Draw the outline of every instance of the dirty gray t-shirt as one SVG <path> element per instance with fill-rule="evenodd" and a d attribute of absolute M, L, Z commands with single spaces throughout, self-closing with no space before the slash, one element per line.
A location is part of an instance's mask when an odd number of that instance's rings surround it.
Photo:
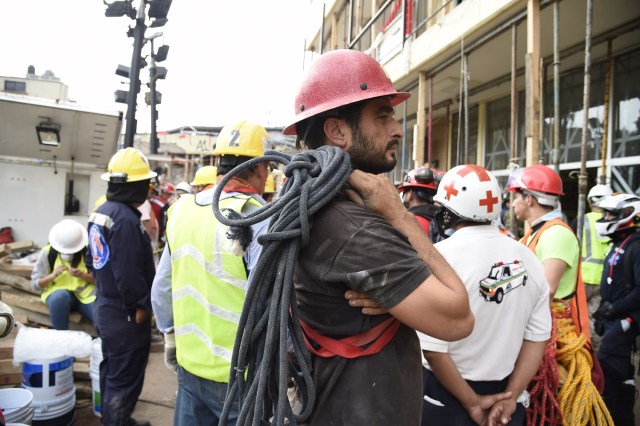
<path fill-rule="evenodd" d="M 366 292 L 384 308 L 393 307 L 415 290 L 431 273 L 404 236 L 380 216 L 339 196 L 314 216 L 310 243 L 300 251 L 294 280 L 300 317 L 317 333 L 337 339 L 361 333 L 388 319 L 388 315 L 364 316 L 359 308 L 350 307 L 343 294 L 349 289 Z M 415 331 L 402 324 L 394 337 L 378 354 L 348 360 L 340 357 L 324 358 L 313 355 L 313 373 L 317 391 L 315 407 L 308 425 L 419 425 L 422 411 L 422 376 L 420 347 Z"/>

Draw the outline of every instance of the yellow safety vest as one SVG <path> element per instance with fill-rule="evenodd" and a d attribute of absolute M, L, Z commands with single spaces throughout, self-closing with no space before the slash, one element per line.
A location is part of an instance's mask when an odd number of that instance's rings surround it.
<path fill-rule="evenodd" d="M 214 217 L 211 204 L 202 205 L 196 203 L 196 196 L 188 194 L 181 197 L 168 209 L 166 233 L 167 240 L 171 253 L 173 310 L 177 360 L 182 367 L 196 376 L 218 382 L 228 383 L 232 354 L 241 313 L 246 295 L 247 273 L 242 257 L 230 253 L 228 249 L 227 226 L 219 223 Z M 229 208 L 241 213 L 247 204 L 263 205 L 250 195 L 239 194 L 220 200 L 220 209 Z"/>
<path fill-rule="evenodd" d="M 84 304 L 92 303 L 96 299 L 95 290 L 95 285 L 84 280 L 78 277 L 74 277 L 69 272 L 65 271 L 53 280 L 52 284 L 46 287 L 41 294 L 41 299 L 44 303 L 48 297 L 53 291 L 63 289 L 72 292 L 79 301 Z M 52 269 L 53 270 L 60 265 L 71 267 L 70 263 L 62 259 L 58 253 Z M 81 260 L 76 268 L 84 273 L 88 273 L 84 260 Z M 43 250 L 47 255 L 52 246 L 46 245 Z"/>
<path fill-rule="evenodd" d="M 601 281 L 604 265 L 604 260 L 609 249 L 612 243 L 610 239 L 606 238 L 602 238 L 597 234 L 596 229 L 595 222 L 602 217 L 600 212 L 590 212 L 585 215 L 581 252 L 582 254 L 582 275 L 584 284 L 599 285 Z"/>

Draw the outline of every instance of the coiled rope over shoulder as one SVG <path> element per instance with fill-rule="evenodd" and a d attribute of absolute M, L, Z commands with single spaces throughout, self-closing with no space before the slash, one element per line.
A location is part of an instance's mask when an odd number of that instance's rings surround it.
<path fill-rule="evenodd" d="M 215 190 L 213 200 L 213 212 L 218 221 L 230 227 L 246 227 L 270 218 L 268 230 L 257 239 L 262 246 L 261 255 L 250 278 L 232 357 L 228 390 L 220 425 L 225 426 L 231 406 L 238 399 L 240 404 L 237 426 L 272 424 L 279 425 L 293 425 L 310 417 L 315 401 L 315 387 L 311 374 L 311 359 L 304 342 L 298 315 L 293 279 L 298 251 L 308 243 L 312 216 L 328 203 L 343 188 L 350 172 L 350 161 L 347 153 L 337 148 L 326 146 L 291 156 L 271 150 L 265 151 L 264 156 L 247 161 L 226 174 Z M 219 198 L 224 187 L 234 175 L 266 161 L 284 164 L 287 179 L 277 200 L 244 217 L 228 217 L 219 208 Z M 294 414 L 287 396 L 290 376 L 295 382 L 303 397 L 301 412 Z M 288 352 L 288 337 L 294 352 Z"/>

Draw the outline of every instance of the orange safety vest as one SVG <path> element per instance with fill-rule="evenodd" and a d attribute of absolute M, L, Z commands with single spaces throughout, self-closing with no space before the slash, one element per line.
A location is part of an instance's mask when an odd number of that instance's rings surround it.
<path fill-rule="evenodd" d="M 576 285 L 573 292 L 563 299 L 571 301 L 571 314 L 573 322 L 577 329 L 578 333 L 584 334 L 587 338 L 587 343 L 590 345 L 591 340 L 589 322 L 587 299 L 581 273 L 581 261 L 579 255 L 577 269 L 578 272 Z M 527 245 L 527 239 L 534 233 L 532 228 L 521 238 L 520 242 L 526 245 L 535 253 L 537 243 L 543 231 L 552 226 L 557 225 L 563 226 L 573 231 L 569 226 L 560 219 L 556 218 L 545 222 L 543 226 L 538 229 L 531 241 Z"/>

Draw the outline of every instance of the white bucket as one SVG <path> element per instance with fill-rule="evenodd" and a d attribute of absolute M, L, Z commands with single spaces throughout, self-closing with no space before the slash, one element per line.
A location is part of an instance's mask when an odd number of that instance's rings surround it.
<path fill-rule="evenodd" d="M 0 407 L 3 411 L 5 422 L 22 423 L 26 423 L 30 425 L 34 412 L 34 408 L 32 405 L 33 399 L 33 395 L 29 390 L 20 388 L 9 388 L 5 389 L 0 389 Z"/>
<path fill-rule="evenodd" d="M 102 406 L 100 386 L 100 372 L 99 368 L 103 358 L 100 337 L 93 340 L 90 358 L 90 374 L 92 385 L 92 402 L 94 415 L 101 417 L 101 410 Z"/>
<path fill-rule="evenodd" d="M 73 378 L 73 357 L 62 356 L 57 358 L 24 362 L 23 367 L 22 387 L 33 393 L 33 403 L 34 411 L 33 420 L 45 420 L 57 418 L 75 410 L 75 388 Z"/>

